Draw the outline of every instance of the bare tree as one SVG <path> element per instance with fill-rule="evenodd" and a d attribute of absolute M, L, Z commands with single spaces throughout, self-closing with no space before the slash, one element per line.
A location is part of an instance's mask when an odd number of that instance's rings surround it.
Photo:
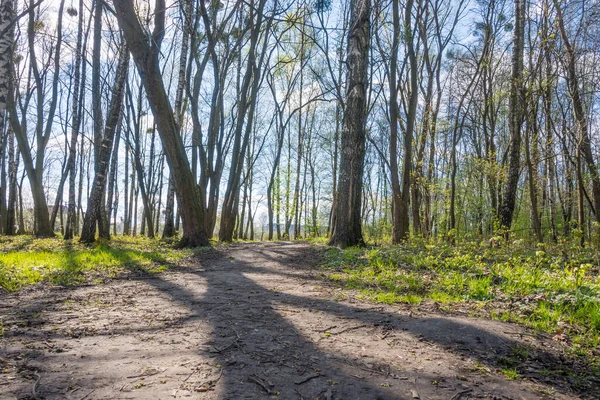
<path fill-rule="evenodd" d="M 366 135 L 365 131 L 366 121 L 368 56 L 369 56 L 371 0 L 352 0 L 347 52 L 346 100 L 342 125 L 342 135 L 340 173 L 338 185 L 338 191 L 345 194 L 344 198 L 338 197 L 334 205 L 336 217 L 332 234 L 329 244 L 342 247 L 364 244 L 361 225 L 361 210 L 362 182 Z"/>
<path fill-rule="evenodd" d="M 514 0 L 515 9 L 512 56 L 512 67 L 509 112 L 510 144 L 508 177 L 500 210 L 500 223 L 506 229 L 510 229 L 512 224 L 521 166 L 520 164 L 521 144 L 521 130 L 523 122 L 524 114 L 523 110 L 525 101 L 523 89 L 523 64 L 525 16 L 525 0 Z"/>
<path fill-rule="evenodd" d="M 149 103 L 157 123 L 157 127 L 170 169 L 177 172 L 175 176 L 175 186 L 179 207 L 183 222 L 183 236 L 180 244 L 184 246 L 205 246 L 209 244 L 204 222 L 204 211 L 193 175 L 184 148 L 174 114 L 166 93 L 159 65 L 159 57 L 162 40 L 164 36 L 165 16 L 165 0 L 156 0 L 155 9 L 154 28 L 151 45 L 146 39 L 146 35 L 137 17 L 131 0 L 122 1 L 118 0 L 113 0 L 117 19 L 133 56 L 147 94 Z"/>
<path fill-rule="evenodd" d="M 84 243 L 89 243 L 95 241 L 95 236 L 97 224 L 100 237 L 110 239 L 110 229 L 105 214 L 105 205 L 104 201 L 106 189 L 107 178 L 115 133 L 121 118 L 122 108 L 125 89 L 125 83 L 128 73 L 129 55 L 129 51 L 126 45 L 122 44 L 120 52 L 118 64 L 115 77 L 115 82 L 104 133 L 101 140 L 101 147 L 98 156 L 98 167 L 95 174 L 90 195 L 88 201 L 80 241 Z"/>

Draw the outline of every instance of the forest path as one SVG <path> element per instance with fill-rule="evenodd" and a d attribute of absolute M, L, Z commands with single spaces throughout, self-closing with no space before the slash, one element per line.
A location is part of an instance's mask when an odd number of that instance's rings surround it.
<path fill-rule="evenodd" d="M 39 288 L 4 297 L 0 307 L 5 333 L 0 339 L 0 363 L 6 366 L 0 377 L 0 399 L 158 399 L 181 398 L 218 399 L 465 399 L 480 398 L 503 399 L 576 398 L 567 388 L 530 380 L 507 380 L 497 372 L 497 359 L 526 344 L 530 347 L 530 370 L 539 371 L 555 360 L 551 342 L 542 343 L 518 326 L 488 320 L 408 311 L 400 307 L 376 305 L 346 295 L 322 281 L 317 266 L 320 253 L 307 244 L 281 242 L 237 244 L 206 251 L 163 273 L 150 275 L 141 272 L 103 284 L 70 288 Z"/>

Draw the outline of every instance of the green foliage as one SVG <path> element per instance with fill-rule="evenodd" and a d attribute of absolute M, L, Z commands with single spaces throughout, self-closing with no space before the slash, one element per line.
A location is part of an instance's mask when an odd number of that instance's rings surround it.
<path fill-rule="evenodd" d="M 163 271 L 190 252 L 185 250 L 175 250 L 171 247 L 158 241 L 141 237 L 131 238 L 115 238 L 109 242 L 102 242 L 89 247 L 56 238 L 46 239 L 35 239 L 30 236 L 19 236 L 15 237 L 0 237 L 0 246 L 3 250 L 0 254 L 0 287 L 7 291 L 15 291 L 36 283 L 45 282 L 63 286 L 76 285 L 91 280 L 114 277 L 123 272 L 135 270 L 151 273 L 155 273 Z"/>
<path fill-rule="evenodd" d="M 516 368 L 506 368 L 502 369 L 502 372 L 507 379 L 510 380 L 516 380 L 519 376 L 518 372 L 517 372 Z"/>
<path fill-rule="evenodd" d="M 377 302 L 418 304 L 426 299 L 440 303 L 446 309 L 459 308 L 505 321 L 517 322 L 553 334 L 564 335 L 573 352 L 587 353 L 600 346 L 600 300 L 599 255 L 595 248 L 580 248 L 576 238 L 555 245 L 541 244 L 533 248 L 522 240 L 507 241 L 499 236 L 495 241 L 463 242 L 453 246 L 444 241 L 434 243 L 421 240 L 415 240 L 402 246 L 385 246 L 369 249 L 352 248 L 343 250 L 326 249 L 323 266 L 329 271 L 329 279 L 341 286 L 358 291 Z"/>

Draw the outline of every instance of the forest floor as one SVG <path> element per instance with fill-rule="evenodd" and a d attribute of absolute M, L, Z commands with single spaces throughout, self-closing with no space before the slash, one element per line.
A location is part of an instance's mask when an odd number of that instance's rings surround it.
<path fill-rule="evenodd" d="M 104 282 L 67 287 L 39 284 L 11 294 L 0 294 L 0 399 L 158 399 L 181 398 L 223 399 L 477 399 L 600 398 L 600 383 L 595 379 L 586 388 L 575 387 L 573 380 L 544 373 L 561 365 L 576 370 L 561 346 L 549 336 L 515 324 L 470 317 L 460 312 L 441 311 L 428 301 L 417 305 L 381 305 L 359 298 L 360 293 L 338 287 L 325 279 L 320 264 L 323 252 L 306 243 L 279 242 L 275 243 L 240 243 L 191 254 L 169 265 L 167 270 L 158 274 L 140 268 Z M 501 359 L 518 359 L 524 372 L 512 377 L 501 371 Z"/>

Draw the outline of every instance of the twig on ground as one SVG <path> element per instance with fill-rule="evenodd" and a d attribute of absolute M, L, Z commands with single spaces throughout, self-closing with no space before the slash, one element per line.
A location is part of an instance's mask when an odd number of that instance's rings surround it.
<path fill-rule="evenodd" d="M 294 313 L 298 313 L 302 311 L 298 310 L 286 308 L 272 307 L 271 307 L 273 310 L 278 311 L 289 312 Z"/>
<path fill-rule="evenodd" d="M 527 336 L 537 338 L 543 337 L 541 338 L 551 339 L 551 336 L 544 334 L 540 332 L 533 334 L 523 332 L 519 332 L 503 331 L 504 334 L 516 335 L 523 336 Z"/>
<path fill-rule="evenodd" d="M 337 332 L 331 332 L 331 334 L 338 335 L 349 331 L 358 329 L 366 327 L 368 327 L 368 325 L 367 324 L 364 324 L 356 326 L 352 327 L 349 327 Z"/>
<path fill-rule="evenodd" d="M 233 342 L 226 346 L 220 349 L 215 346 L 211 346 L 215 349 L 215 352 L 220 353 L 221 353 L 230 348 L 238 342 L 239 342 L 240 338 L 238 336 Z"/>
<path fill-rule="evenodd" d="M 219 349 L 219 348 L 213 345 L 212 347 L 214 348 L 217 353 L 221 353 L 226 350 L 230 348 L 234 345 L 238 343 L 241 339 L 241 337 L 239 333 L 233 327 L 232 329 L 237 337 L 237 338 L 228 345 L 223 348 Z"/>
<path fill-rule="evenodd" d="M 32 390 L 33 398 L 37 400 L 39 397 L 37 393 L 37 389 L 39 385 L 40 379 L 41 381 L 41 376 L 35 372 L 34 371 L 34 376 L 38 377 L 37 378 L 33 386 Z"/>
<path fill-rule="evenodd" d="M 310 375 L 302 379 L 298 380 L 294 382 L 296 385 L 300 385 L 309 381 L 315 378 L 322 376 L 323 375 L 319 373 L 315 373 L 315 374 Z"/>
<path fill-rule="evenodd" d="M 147 377 L 155 375 L 164 371 L 155 370 L 155 371 L 148 373 L 150 372 L 145 372 L 141 374 L 133 376 L 127 376 L 128 379 L 138 378 L 143 377 Z"/>
<path fill-rule="evenodd" d="M 219 376 L 213 381 L 209 382 L 209 386 L 212 387 L 216 386 L 216 385 L 222 377 L 224 368 L 222 367 L 221 366 Z"/>
<path fill-rule="evenodd" d="M 324 329 L 316 330 L 318 332 L 326 332 L 337 327 L 337 325 L 333 325 L 329 327 Z"/>
<path fill-rule="evenodd" d="M 451 399 L 452 400 L 456 400 L 460 399 L 463 395 L 467 394 L 473 391 L 473 389 L 467 389 L 465 390 L 464 390 L 455 394 Z"/>
<path fill-rule="evenodd" d="M 93 393 L 96 389 L 94 389 L 88 393 L 84 396 L 79 399 L 79 400 L 83 400 Z"/>
<path fill-rule="evenodd" d="M 254 375 L 249 375 L 248 378 L 249 381 L 258 385 L 269 395 L 276 394 L 275 392 L 270 389 L 267 383 L 266 383 L 260 378 Z"/>
<path fill-rule="evenodd" d="M 197 372 L 197 369 L 193 369 L 191 373 L 187 376 L 185 380 L 183 381 L 184 383 L 187 382 L 192 375 Z"/>

